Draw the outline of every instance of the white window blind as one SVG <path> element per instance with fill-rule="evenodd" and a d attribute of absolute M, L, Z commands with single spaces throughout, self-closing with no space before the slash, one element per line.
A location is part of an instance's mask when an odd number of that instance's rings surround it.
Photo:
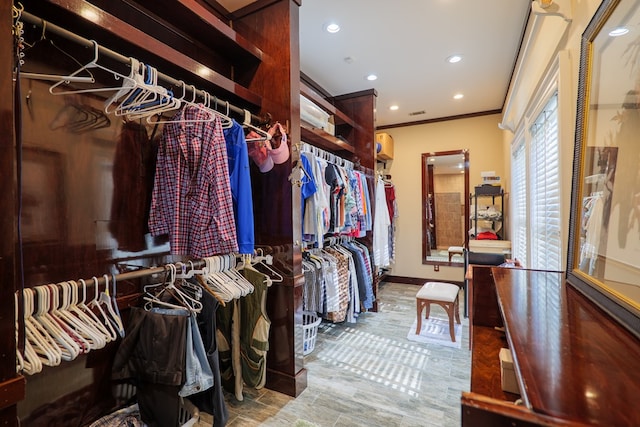
<path fill-rule="evenodd" d="M 522 140 L 516 143 L 512 153 L 511 176 L 511 195 L 510 199 L 511 203 L 512 220 L 512 258 L 518 259 L 526 268 L 527 260 L 528 227 L 527 218 L 527 178 L 526 155 L 526 145 L 523 137 Z"/>
<path fill-rule="evenodd" d="M 530 187 L 530 227 L 529 232 L 530 268 L 552 270 L 561 270 L 561 265 L 560 196 L 559 154 L 558 133 L 558 102 L 556 93 L 549 100 L 531 127 Z"/>

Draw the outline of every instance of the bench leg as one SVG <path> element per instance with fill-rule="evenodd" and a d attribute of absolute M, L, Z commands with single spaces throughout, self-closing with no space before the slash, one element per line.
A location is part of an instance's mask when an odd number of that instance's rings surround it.
<path fill-rule="evenodd" d="M 455 342 L 454 316 L 454 312 L 457 305 L 455 302 L 453 303 L 446 304 L 445 308 L 448 314 L 449 320 L 449 329 L 450 335 L 452 342 Z M 458 324 L 459 322 L 459 315 L 457 314 L 456 313 L 455 317 L 458 318 Z"/>
<path fill-rule="evenodd" d="M 421 314 L 424 304 L 421 299 L 416 299 L 417 317 L 416 335 L 419 335 L 420 333 L 421 328 L 422 320 Z"/>

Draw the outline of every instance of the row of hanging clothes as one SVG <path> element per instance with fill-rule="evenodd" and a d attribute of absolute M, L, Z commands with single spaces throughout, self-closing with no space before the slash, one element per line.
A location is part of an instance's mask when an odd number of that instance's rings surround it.
<path fill-rule="evenodd" d="M 126 325 L 122 321 L 116 300 L 116 278 L 131 274 L 104 276 L 104 289 L 100 289 L 98 279 L 70 281 L 27 288 L 16 294 L 16 313 L 23 314 L 24 348 L 17 347 L 16 358 L 18 372 L 32 375 L 41 372 L 44 366 L 55 366 L 121 339 L 113 363 L 111 377 L 117 383 L 131 383 L 135 388 L 135 410 L 120 411 L 121 416 L 132 417 L 135 413 L 146 425 L 163 426 L 176 426 L 186 397 L 198 409 L 212 414 L 216 425 L 225 425 L 229 417 L 222 389 L 232 392 L 238 400 L 243 400 L 243 387 L 263 388 L 266 380 L 266 361 L 270 323 L 266 310 L 267 289 L 275 282 L 281 282 L 284 278 L 269 265 L 272 259 L 260 253 L 256 255 L 231 255 L 208 257 L 201 260 L 202 268 L 195 268 L 194 262 L 168 264 L 157 273 L 159 268 L 135 271 L 136 277 L 144 277 L 146 270 L 162 275 L 162 280 L 144 286 L 140 305 L 131 307 Z M 110 413 L 110 423 L 97 425 L 118 425 L 118 418 Z M 22 328 L 16 317 L 16 338 Z"/>
<path fill-rule="evenodd" d="M 303 310 L 319 313 L 323 319 L 335 323 L 345 321 L 351 323 L 355 323 L 362 309 L 367 310 L 373 308 L 374 297 L 372 261 L 367 247 L 351 237 L 342 236 L 327 238 L 322 248 L 311 248 L 304 251 L 302 265 L 305 282 L 303 289 Z"/>
<path fill-rule="evenodd" d="M 187 398 L 200 410 L 213 415 L 214 425 L 226 425 L 228 415 L 223 390 L 230 392 L 239 400 L 243 400 L 243 387 L 262 388 L 266 381 L 266 361 L 271 323 L 266 313 L 267 290 L 273 282 L 283 281 L 282 276 L 268 265 L 269 258 L 261 255 L 245 255 L 238 257 L 234 255 L 218 256 L 204 258 L 205 266 L 201 269 L 188 268 L 179 274 L 174 267 L 168 283 L 145 290 L 144 307 L 132 309 L 126 335 L 117 352 L 112 371 L 112 380 L 132 382 L 137 387 L 136 398 L 142 421 L 149 425 L 175 426 L 180 415 L 181 398 Z"/>
<path fill-rule="evenodd" d="M 79 117 L 98 117 L 97 111 L 90 112 L 74 98 L 80 94 L 96 95 L 106 98 L 100 112 L 99 127 L 109 126 L 111 116 L 125 120 L 118 142 L 114 164 L 114 192 L 109 229 L 122 250 L 134 251 L 146 249 L 145 233 L 149 233 L 155 238 L 168 236 L 171 253 L 198 258 L 227 253 L 253 254 L 254 245 L 254 222 L 250 164 L 254 163 L 261 173 L 268 173 L 275 165 L 285 163 L 289 157 L 287 131 L 280 123 L 252 125 L 253 115 L 248 111 L 221 101 L 207 92 L 165 75 L 152 66 L 132 57 L 125 57 L 102 47 L 96 41 L 82 39 L 94 55 L 88 62 L 72 61 L 78 68 L 72 72 L 57 74 L 38 72 L 38 46 L 55 51 L 65 58 L 74 57 L 48 38 L 46 33 L 59 27 L 31 17 L 43 27 L 39 40 L 21 42 L 19 75 L 24 78 L 55 81 L 48 89 L 52 95 L 63 96 L 69 101 L 55 119 L 55 129 L 62 128 L 77 132 L 89 129 Z M 133 190 L 141 197 L 117 197 Z M 232 111 L 243 116 L 241 123 L 230 117 Z M 149 138 L 147 128 L 154 129 Z M 62 29 L 55 34 L 67 34 Z"/>
<path fill-rule="evenodd" d="M 390 175 L 384 175 L 380 172 L 377 173 L 375 196 L 375 206 L 382 208 L 376 210 L 374 221 L 373 246 L 374 264 L 381 269 L 388 269 L 394 262 L 395 258 L 396 222 L 399 215 L 398 207 L 396 199 L 395 188 Z"/>
<path fill-rule="evenodd" d="M 307 246 L 315 246 L 321 248 L 325 234 L 337 234 L 355 237 L 364 237 L 367 231 L 371 231 L 373 222 L 371 199 L 366 176 L 363 172 L 355 170 L 353 163 L 345 159 L 306 143 L 300 143 L 300 173 L 303 223 L 302 225 L 303 239 Z"/>

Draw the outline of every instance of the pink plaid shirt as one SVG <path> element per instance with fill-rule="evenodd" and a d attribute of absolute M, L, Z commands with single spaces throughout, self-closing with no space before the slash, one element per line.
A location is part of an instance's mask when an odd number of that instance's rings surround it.
<path fill-rule="evenodd" d="M 156 171 L 149 222 L 149 228 L 153 236 L 169 234 L 172 254 L 181 254 L 199 258 L 238 251 L 225 141 L 222 127 L 218 115 L 213 121 L 189 122 L 196 120 L 208 120 L 210 113 L 195 107 L 187 106 L 173 117 L 176 123 L 165 124 L 156 165 Z"/>

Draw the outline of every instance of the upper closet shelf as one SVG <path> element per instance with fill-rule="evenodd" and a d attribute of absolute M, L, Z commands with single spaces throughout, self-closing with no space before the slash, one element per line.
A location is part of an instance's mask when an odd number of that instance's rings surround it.
<path fill-rule="evenodd" d="M 126 21 L 140 23 L 151 30 L 155 27 L 164 27 L 153 37 L 167 33 L 166 29 L 169 28 L 171 33 L 188 37 L 190 42 L 201 43 L 211 50 L 231 60 L 242 63 L 260 62 L 263 56 L 263 52 L 234 30 L 200 3 L 194 0 L 155 0 L 151 2 L 142 0 L 136 0 L 125 2 L 116 2 L 112 0 L 89 0 L 106 11 L 116 16 L 128 17 Z"/>
<path fill-rule="evenodd" d="M 328 151 L 347 151 L 351 153 L 355 153 L 355 149 L 352 145 L 345 141 L 328 133 L 321 129 L 315 128 L 307 128 L 303 126 L 301 129 L 301 137 L 302 141 L 307 142 L 313 145 Z"/>
<path fill-rule="evenodd" d="M 324 111 L 328 115 L 332 115 L 334 119 L 336 132 L 338 136 L 333 135 L 320 128 L 309 125 L 303 123 L 301 129 L 301 136 L 303 141 L 328 151 L 337 152 L 342 151 L 344 152 L 355 153 L 355 148 L 350 142 L 340 137 L 340 131 L 357 127 L 356 123 L 349 117 L 320 95 L 312 88 L 303 81 L 300 85 L 301 94 L 310 101 L 320 110 Z"/>
<path fill-rule="evenodd" d="M 246 68 L 256 69 L 262 55 L 260 50 L 228 28 L 224 30 L 220 21 L 211 21 L 197 41 L 193 41 L 193 36 L 188 33 L 180 32 L 134 3 L 116 2 L 105 0 L 92 0 L 93 4 L 80 0 L 62 0 L 34 1 L 24 0 L 25 10 L 30 11 L 46 20 L 55 17 L 54 23 L 96 40 L 102 45 L 126 55 L 135 57 L 176 77 L 201 85 L 193 78 L 200 79 L 203 85 L 210 84 L 223 91 L 220 95 L 232 101 L 241 100 L 256 107 L 261 107 L 262 103 L 261 97 L 232 78 L 238 59 L 233 63 L 214 50 L 216 42 L 226 44 L 231 57 L 233 48 L 241 59 L 257 64 Z M 161 3 L 171 4 L 172 12 L 169 7 L 158 7 L 166 13 L 175 13 L 175 20 L 188 19 L 188 5 L 194 4 L 191 14 L 194 22 L 198 7 L 196 2 L 187 0 L 162 0 Z M 192 23 L 194 29 L 205 24 L 206 18 L 216 18 L 212 15 L 198 18 L 199 24 Z M 115 16 L 127 16 L 128 23 Z M 135 15 L 136 26 L 129 24 Z M 123 12 L 123 8 L 127 9 L 128 13 Z"/>
<path fill-rule="evenodd" d="M 329 115 L 334 115 L 335 119 L 335 124 L 338 125 L 345 124 L 353 127 L 357 126 L 353 120 L 322 97 L 314 90 L 309 86 L 303 82 L 301 82 L 300 87 L 301 94 L 307 98 L 312 101 L 319 107 L 326 111 Z"/>

